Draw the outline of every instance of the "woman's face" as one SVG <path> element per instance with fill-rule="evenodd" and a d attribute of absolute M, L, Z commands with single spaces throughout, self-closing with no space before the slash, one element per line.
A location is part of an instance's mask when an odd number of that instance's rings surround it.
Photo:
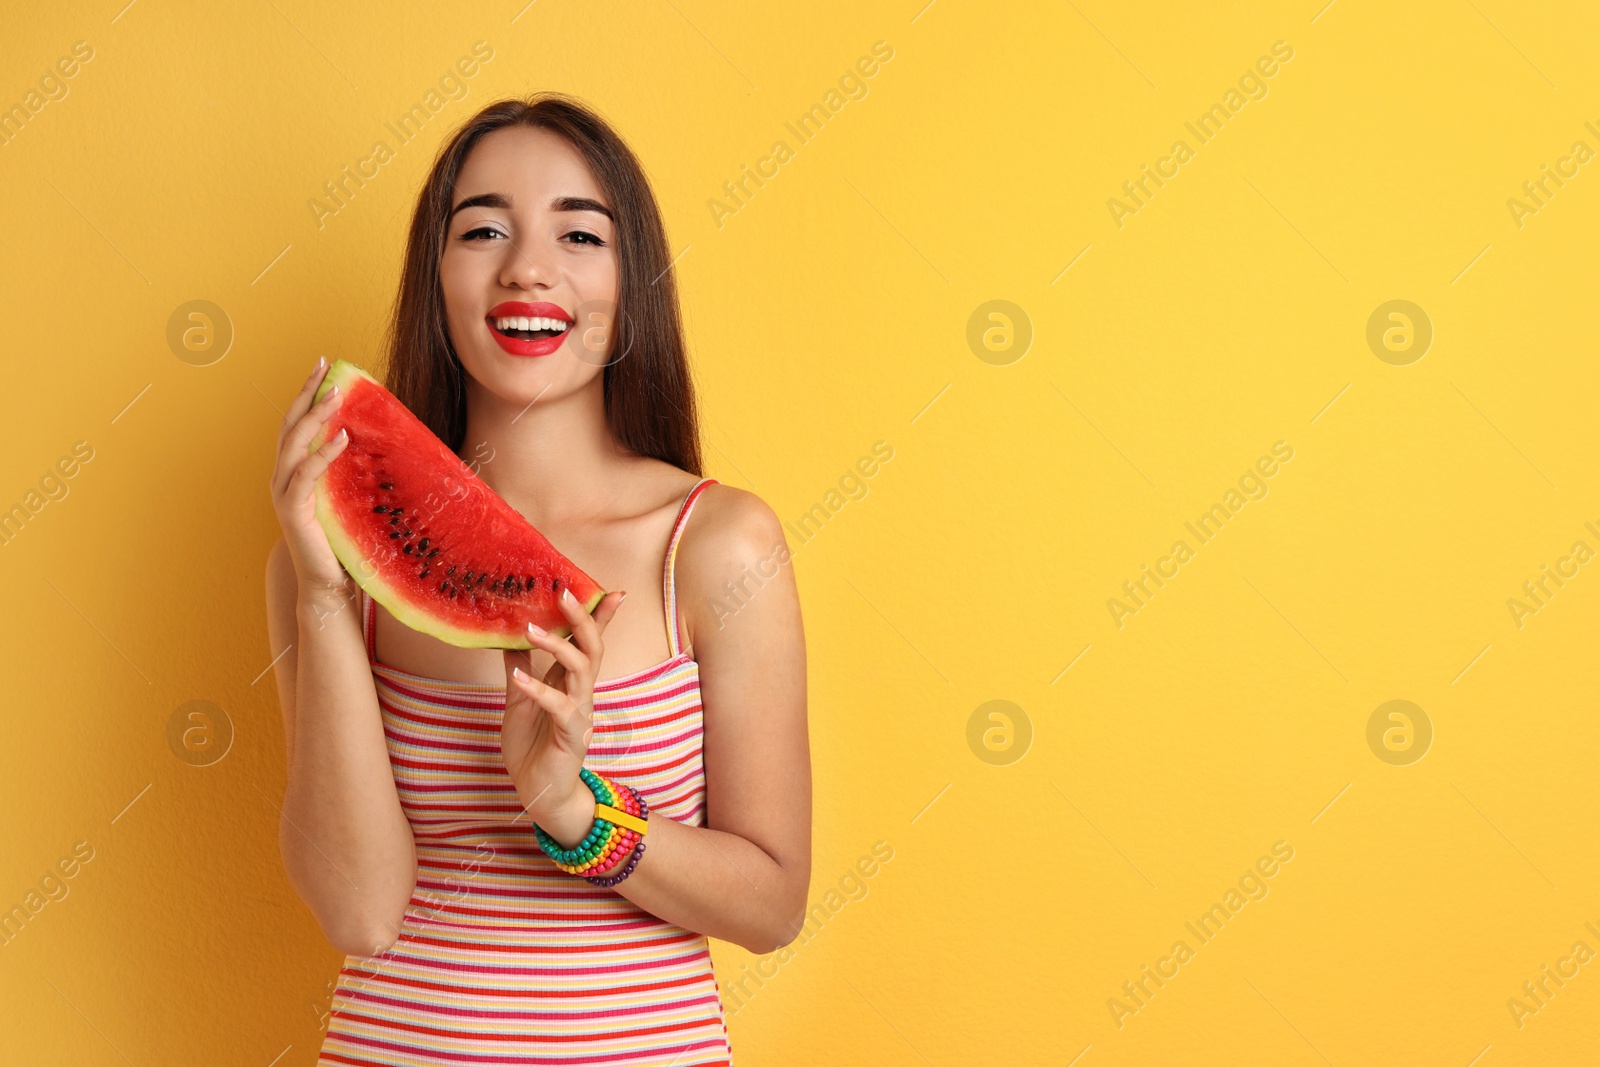
<path fill-rule="evenodd" d="M 457 178 L 440 270 L 450 338 L 468 375 L 478 386 L 519 407 L 573 393 L 592 384 L 609 358 L 613 320 L 619 292 L 619 271 L 611 209 L 583 159 L 561 135 L 538 128 L 506 127 L 486 135 L 472 148 Z"/>

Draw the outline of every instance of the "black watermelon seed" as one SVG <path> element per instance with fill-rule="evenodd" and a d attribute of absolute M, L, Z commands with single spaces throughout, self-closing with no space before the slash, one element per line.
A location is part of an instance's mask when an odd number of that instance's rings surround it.
<path fill-rule="evenodd" d="M 403 546 L 402 551 L 407 554 L 413 553 L 414 546 L 408 543 Z"/>
<path fill-rule="evenodd" d="M 397 531 L 391 531 L 388 536 L 392 539 L 398 538 L 402 535 Z"/>
<path fill-rule="evenodd" d="M 438 555 L 440 551 L 440 549 L 436 547 L 428 551 L 427 556 L 431 558 Z"/>
<path fill-rule="evenodd" d="M 418 551 L 426 551 L 430 543 L 428 538 L 422 538 L 418 546 Z"/>
<path fill-rule="evenodd" d="M 450 587 L 449 583 L 446 581 L 440 583 L 439 590 L 442 594 L 448 593 Z"/>
<path fill-rule="evenodd" d="M 558 577 L 552 580 L 552 592 L 559 592 L 561 584 L 561 579 Z"/>
<path fill-rule="evenodd" d="M 480 574 L 477 579 L 475 584 L 482 585 L 484 581 L 486 576 L 482 574 Z"/>
<path fill-rule="evenodd" d="M 387 513 L 388 509 L 386 506 L 380 505 L 373 508 L 374 513 Z"/>
<path fill-rule="evenodd" d="M 386 490 L 393 490 L 394 487 L 392 483 L 379 483 L 379 488 Z"/>
<path fill-rule="evenodd" d="M 464 573 L 463 579 L 465 583 L 470 584 L 473 579 L 473 573 L 469 571 Z"/>
<path fill-rule="evenodd" d="M 420 573 L 419 578 L 423 578 L 427 577 L 430 572 L 428 568 L 424 567 Z"/>
<path fill-rule="evenodd" d="M 389 513 L 393 515 L 398 515 L 402 514 L 402 509 L 398 507 L 394 507 L 389 509 Z"/>
<path fill-rule="evenodd" d="M 393 517 L 389 519 L 389 524 L 393 526 L 398 526 L 402 520 L 398 517 Z"/>
<path fill-rule="evenodd" d="M 446 573 L 451 576 L 455 574 L 457 567 L 453 564 Z"/>

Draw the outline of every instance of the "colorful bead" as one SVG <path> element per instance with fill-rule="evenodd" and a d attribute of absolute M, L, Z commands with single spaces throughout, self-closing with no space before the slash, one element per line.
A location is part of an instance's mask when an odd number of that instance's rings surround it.
<path fill-rule="evenodd" d="M 643 850 L 643 836 L 648 827 L 649 807 L 642 794 L 632 787 L 609 779 L 581 767 L 579 776 L 595 797 L 597 814 L 593 826 L 575 849 L 566 849 L 535 824 L 536 837 L 542 850 L 564 871 L 584 877 L 595 884 L 607 886 L 617 884 L 631 872 Z M 599 813 L 602 806 L 613 809 L 612 816 L 625 815 L 631 824 L 637 819 L 637 825 L 623 826 Z M 611 875 L 618 867 L 623 867 L 620 873 Z"/>
<path fill-rule="evenodd" d="M 645 849 L 645 842 L 641 839 L 629 859 L 626 867 L 620 874 L 609 877 L 592 877 L 587 879 L 593 884 L 603 887 L 610 887 L 619 883 L 632 873 Z"/>

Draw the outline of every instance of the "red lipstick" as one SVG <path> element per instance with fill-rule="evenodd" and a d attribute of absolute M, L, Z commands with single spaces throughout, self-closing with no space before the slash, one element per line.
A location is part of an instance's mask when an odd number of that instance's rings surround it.
<path fill-rule="evenodd" d="M 495 306 L 486 317 L 486 322 L 492 335 L 501 348 L 512 355 L 532 357 L 547 355 L 557 350 L 566 341 L 574 321 L 571 315 L 555 304 L 548 302 L 507 301 Z M 552 335 L 529 338 L 516 336 L 500 331 L 495 321 L 503 318 L 540 318 L 554 320 L 561 325 L 561 332 Z"/>

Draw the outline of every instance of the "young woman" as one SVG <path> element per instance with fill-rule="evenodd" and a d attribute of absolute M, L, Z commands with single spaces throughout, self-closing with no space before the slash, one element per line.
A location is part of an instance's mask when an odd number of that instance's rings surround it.
<path fill-rule="evenodd" d="M 283 534 L 267 561 L 268 621 L 289 757 L 280 842 L 289 880 L 346 960 L 335 986 L 320 1064 L 520 1063 L 685 1067 L 733 1062 L 706 939 L 713 936 L 765 954 L 793 941 L 803 923 L 810 864 L 811 797 L 802 619 L 781 525 L 759 497 L 704 477 L 670 253 L 658 208 L 637 159 L 603 120 L 573 100 L 550 93 L 486 106 L 442 148 L 415 207 L 387 350 L 387 386 L 575 564 L 612 592 L 591 614 L 564 598 L 571 640 L 529 630 L 533 651 L 462 650 L 405 627 L 351 583 L 314 516 L 312 486 L 348 442 L 338 437 L 308 455 L 308 446 L 341 397 L 311 404 L 326 367 L 321 359 L 284 418 L 271 489 Z M 632 799 L 636 831 L 613 840 L 608 866 L 573 858 L 601 817 Z"/>

